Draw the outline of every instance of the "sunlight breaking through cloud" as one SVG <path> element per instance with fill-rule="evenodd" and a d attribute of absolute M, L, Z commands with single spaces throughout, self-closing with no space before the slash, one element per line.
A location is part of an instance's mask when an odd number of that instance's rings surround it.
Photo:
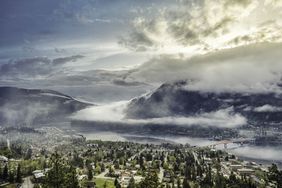
<path fill-rule="evenodd" d="M 180 0 L 177 5 L 159 10 L 157 15 L 152 18 L 142 14 L 135 18 L 132 24 L 132 30 L 129 36 L 122 37 L 118 43 L 125 46 L 130 49 L 138 51 L 154 50 L 166 53 L 185 53 L 193 51 L 207 52 L 213 50 L 233 47 L 261 42 L 278 42 L 282 40 L 281 35 L 282 27 L 280 18 L 282 9 L 280 1 L 273 1 L 267 0 L 263 1 L 253 0 L 242 0 L 238 1 L 228 0 L 217 0 L 213 1 L 207 0 L 196 1 Z"/>

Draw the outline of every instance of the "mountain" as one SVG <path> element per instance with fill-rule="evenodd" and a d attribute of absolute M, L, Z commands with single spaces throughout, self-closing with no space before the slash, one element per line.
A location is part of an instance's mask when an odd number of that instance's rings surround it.
<path fill-rule="evenodd" d="M 128 118 L 135 119 L 139 119 L 156 118 L 172 116 L 193 116 L 205 113 L 215 112 L 224 109 L 231 109 L 232 113 L 239 113 L 247 119 L 248 124 L 257 125 L 267 125 L 280 126 L 282 119 L 281 112 L 282 114 L 282 95 L 275 93 L 251 93 L 217 92 L 219 93 L 189 90 L 189 84 L 185 81 L 179 81 L 174 83 L 166 83 L 162 85 L 152 93 L 132 100 L 128 106 L 126 112 Z"/>
<path fill-rule="evenodd" d="M 22 125 L 20 124 L 34 125 L 42 123 L 47 123 L 61 121 L 66 120 L 67 116 L 77 111 L 87 107 L 91 105 L 83 102 L 78 101 L 70 96 L 62 94 L 62 93 L 50 90 L 32 89 L 27 89 L 12 87 L 0 87 L 0 125 L 6 126 L 7 125 Z"/>

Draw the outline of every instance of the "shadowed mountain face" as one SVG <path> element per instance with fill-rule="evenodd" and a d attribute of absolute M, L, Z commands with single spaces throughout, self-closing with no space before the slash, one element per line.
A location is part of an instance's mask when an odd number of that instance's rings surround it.
<path fill-rule="evenodd" d="M 20 125 L 24 124 L 29 125 L 34 125 L 42 123 L 47 123 L 65 120 L 67 116 L 90 105 L 90 104 L 85 103 L 78 101 L 71 97 L 55 91 L 50 90 L 28 89 L 23 89 L 11 87 L 0 87 L 0 123 L 5 126 L 6 125 Z"/>
<path fill-rule="evenodd" d="M 193 116 L 205 113 L 214 112 L 219 110 L 228 108 L 232 109 L 230 113 L 239 113 L 247 118 L 249 124 L 260 125 L 264 124 L 269 125 L 276 125 L 282 122 L 282 95 L 274 93 L 233 93 L 225 92 L 219 93 L 195 91 L 189 90 L 189 84 L 184 81 L 174 83 L 164 84 L 155 91 L 149 95 L 137 98 L 132 100 L 127 109 L 126 112 L 128 118 L 138 119 L 145 118 L 152 118 L 172 116 Z"/>

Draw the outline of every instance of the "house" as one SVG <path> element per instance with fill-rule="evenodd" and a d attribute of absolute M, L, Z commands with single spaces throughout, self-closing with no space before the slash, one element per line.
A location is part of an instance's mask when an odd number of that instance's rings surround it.
<path fill-rule="evenodd" d="M 45 174 L 42 172 L 37 172 L 39 173 L 34 173 L 34 179 L 36 183 L 40 183 L 44 180 Z"/>
<path fill-rule="evenodd" d="M 237 164 L 233 164 L 235 165 L 230 165 L 230 168 L 233 170 L 237 171 L 238 169 L 242 169 L 243 167 L 244 166 Z"/>
<path fill-rule="evenodd" d="M 8 158 L 4 156 L 0 156 L 0 162 L 3 163 L 7 163 L 9 159 Z"/>
<path fill-rule="evenodd" d="M 84 179 L 87 179 L 87 175 L 81 175 L 79 176 L 78 177 L 79 182 L 80 181 Z"/>
<path fill-rule="evenodd" d="M 43 170 L 36 170 L 31 173 L 34 175 L 39 173 L 43 173 Z"/>
<path fill-rule="evenodd" d="M 240 173 L 242 175 L 252 175 L 256 172 L 252 169 L 246 168 L 242 168 L 237 170 L 239 174 Z"/>

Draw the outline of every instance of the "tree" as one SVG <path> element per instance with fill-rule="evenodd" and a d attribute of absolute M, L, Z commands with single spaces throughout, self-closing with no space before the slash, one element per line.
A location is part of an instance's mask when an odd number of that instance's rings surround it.
<path fill-rule="evenodd" d="M 93 175 L 92 168 L 91 166 L 88 170 L 88 180 L 92 180 L 93 179 Z"/>
<path fill-rule="evenodd" d="M 100 174 L 101 172 L 101 168 L 98 164 L 95 169 L 95 174 Z"/>
<path fill-rule="evenodd" d="M 207 171 L 206 170 L 206 175 L 204 179 L 202 179 L 204 180 L 199 183 L 201 183 L 201 187 L 211 187 L 213 186 L 212 175 L 211 170 L 211 166 L 209 165 L 210 166 L 206 169 Z"/>
<path fill-rule="evenodd" d="M 218 171 L 217 174 L 215 176 L 215 187 L 219 188 L 223 188 L 226 187 L 225 179 Z"/>
<path fill-rule="evenodd" d="M 32 155 L 32 150 L 33 149 L 29 148 L 26 153 L 25 158 L 26 160 L 31 159 Z"/>
<path fill-rule="evenodd" d="M 186 178 L 191 179 L 191 168 L 186 162 L 185 169 L 185 173 L 184 174 Z"/>
<path fill-rule="evenodd" d="M 177 188 L 181 188 L 181 182 L 179 176 L 177 179 Z"/>
<path fill-rule="evenodd" d="M 104 172 L 106 168 L 104 163 L 102 163 L 101 166 L 101 172 Z"/>
<path fill-rule="evenodd" d="M 118 182 L 116 186 L 114 187 L 118 188 L 121 188 L 121 186 L 119 182 Z"/>
<path fill-rule="evenodd" d="M 38 184 L 34 184 L 34 187 L 32 188 L 40 188 L 40 185 Z"/>
<path fill-rule="evenodd" d="M 72 163 L 74 166 L 79 166 L 77 167 L 83 168 L 84 166 L 84 162 L 83 158 L 79 156 L 77 152 L 75 152 L 73 156 Z"/>
<path fill-rule="evenodd" d="M 282 187 L 282 171 L 279 171 L 277 165 L 273 164 L 271 165 L 273 166 L 269 167 L 269 171 L 268 176 L 269 180 L 276 182 L 276 184 L 280 187 L 278 188 Z"/>
<path fill-rule="evenodd" d="M 114 184 L 116 187 L 118 183 L 119 183 L 117 178 L 116 176 L 114 183 Z"/>
<path fill-rule="evenodd" d="M 15 181 L 14 176 L 14 174 L 10 169 L 9 174 L 9 181 L 10 183 L 14 183 L 14 179 Z"/>
<path fill-rule="evenodd" d="M 66 176 L 65 185 L 65 187 L 70 188 L 79 188 L 79 183 L 77 177 L 76 169 L 72 166 L 70 166 L 69 171 Z"/>
<path fill-rule="evenodd" d="M 167 188 L 171 188 L 171 187 L 167 182 L 166 187 Z"/>
<path fill-rule="evenodd" d="M 183 181 L 183 188 L 191 188 L 187 178 L 186 177 Z"/>
<path fill-rule="evenodd" d="M 46 187 L 59 188 L 63 187 L 64 183 L 65 183 L 64 179 L 66 170 L 64 164 L 64 162 L 61 157 L 56 151 L 51 157 L 50 160 L 50 164 L 51 168 L 48 172 L 46 177 L 46 181 L 44 182 L 44 186 Z"/>
<path fill-rule="evenodd" d="M 17 183 L 21 183 L 22 181 L 21 167 L 20 163 L 17 167 L 16 181 Z"/>
<path fill-rule="evenodd" d="M 139 160 L 139 164 L 142 170 L 144 167 L 144 162 L 143 157 L 144 156 L 140 155 Z"/>
<path fill-rule="evenodd" d="M 114 170 L 112 166 L 109 166 L 109 174 L 110 176 L 114 176 Z"/>
<path fill-rule="evenodd" d="M 8 165 L 6 164 L 3 170 L 3 175 L 2 176 L 4 180 L 7 180 L 8 176 Z"/>
<path fill-rule="evenodd" d="M 105 181 L 103 187 L 103 188 L 107 188 L 107 181 Z"/>
<path fill-rule="evenodd" d="M 135 188 L 136 187 L 135 182 L 135 181 L 134 177 L 131 177 L 131 179 L 129 181 L 128 187 L 126 188 Z"/>
<path fill-rule="evenodd" d="M 124 157 L 120 157 L 122 158 L 119 158 L 119 165 L 124 165 L 125 164 L 125 160 Z"/>
<path fill-rule="evenodd" d="M 145 178 L 145 179 L 140 182 L 140 187 L 145 188 L 157 188 L 159 185 L 158 176 L 156 172 L 151 172 L 153 173 L 148 173 Z"/>
<path fill-rule="evenodd" d="M 119 169 L 120 167 L 119 162 L 118 161 L 114 161 L 114 167 L 115 169 Z"/>
<path fill-rule="evenodd" d="M 238 184 L 238 181 L 235 174 L 232 172 L 230 173 L 232 174 L 230 174 L 228 182 L 229 186 Z"/>

